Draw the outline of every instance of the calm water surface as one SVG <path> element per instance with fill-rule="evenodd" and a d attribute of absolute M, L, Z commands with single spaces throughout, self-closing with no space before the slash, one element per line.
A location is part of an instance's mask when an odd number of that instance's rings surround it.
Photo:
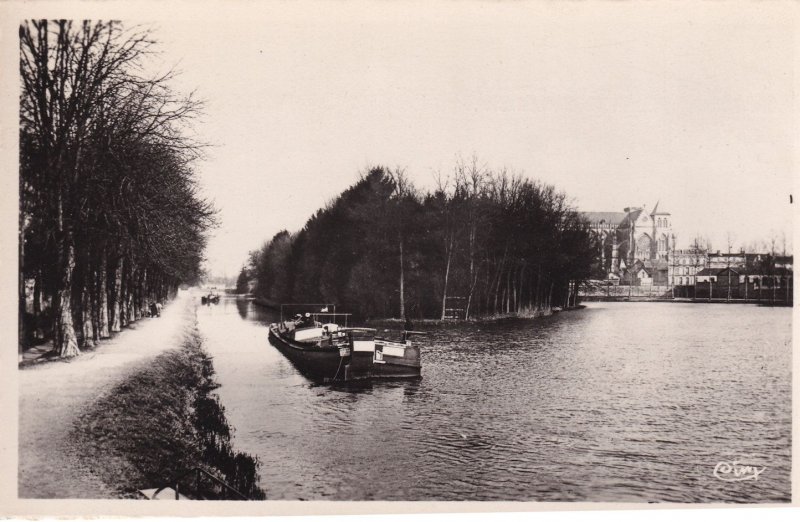
<path fill-rule="evenodd" d="M 435 326 L 422 354 L 423 379 L 409 382 L 381 382 L 354 389 L 316 385 L 301 375 L 268 341 L 266 326 L 275 316 L 248 301 L 224 298 L 219 305 L 198 308 L 199 323 L 222 386 L 218 392 L 235 432 L 234 447 L 260 457 L 262 482 L 269 499 L 408 500 L 462 500 L 763 502 L 790 501 L 791 391 L 791 309 L 747 305 L 652 303 L 592 303 L 585 309 L 538 320 L 513 320 L 487 325 Z M 767 468 L 755 481 L 723 482 L 713 475 L 716 463 L 733 459 Z"/>

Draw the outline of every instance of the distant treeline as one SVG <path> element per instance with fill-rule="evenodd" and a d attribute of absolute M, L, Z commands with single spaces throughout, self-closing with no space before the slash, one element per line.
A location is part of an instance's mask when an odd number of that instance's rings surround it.
<path fill-rule="evenodd" d="M 594 257 L 588 225 L 567 202 L 565 195 L 550 186 L 502 171 L 494 172 L 480 167 L 475 157 L 469 162 L 458 161 L 453 176 L 439 180 L 435 191 L 424 194 L 414 188 L 403 171 L 373 167 L 354 184 L 308 220 L 303 229 L 295 233 L 280 231 L 258 251 L 251 252 L 247 265 L 241 271 L 237 287 L 241 293 L 254 284 L 255 295 L 273 303 L 308 302 L 336 303 L 341 311 L 353 312 L 362 319 L 380 317 L 439 318 L 455 315 L 464 318 L 516 313 L 533 313 L 566 304 L 576 281 L 588 279 Z"/>
<path fill-rule="evenodd" d="M 19 297 L 21 346 L 52 336 L 54 348 L 61 356 L 70 356 L 142 316 L 148 301 L 163 300 L 182 283 L 197 279 L 205 241 L 204 232 L 213 219 L 211 206 L 198 196 L 190 163 L 198 154 L 198 144 L 185 135 L 186 123 L 199 109 L 194 99 L 174 94 L 167 85 L 172 75 L 148 77 L 143 74 L 143 58 L 155 50 L 148 32 L 126 32 L 117 22 L 38 21 L 26 21 L 19 27 L 21 89 L 20 104 L 20 274 Z"/>

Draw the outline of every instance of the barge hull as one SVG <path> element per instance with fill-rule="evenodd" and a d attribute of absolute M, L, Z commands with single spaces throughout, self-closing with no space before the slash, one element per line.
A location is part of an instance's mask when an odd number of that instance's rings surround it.
<path fill-rule="evenodd" d="M 284 340 L 270 328 L 269 335 L 269 340 L 300 372 L 309 376 L 316 380 L 330 381 L 335 380 L 344 380 L 346 361 L 342 361 L 337 350 L 317 350 L 297 347 Z"/>
<path fill-rule="evenodd" d="M 315 380 L 326 382 L 333 382 L 378 379 L 408 379 L 421 377 L 421 369 L 418 359 L 413 359 L 388 355 L 383 356 L 381 361 L 376 361 L 373 351 L 357 351 L 351 350 L 351 356 L 341 358 L 338 350 L 306 346 L 300 346 L 281 337 L 271 326 L 269 332 L 270 342 L 302 373 Z"/>

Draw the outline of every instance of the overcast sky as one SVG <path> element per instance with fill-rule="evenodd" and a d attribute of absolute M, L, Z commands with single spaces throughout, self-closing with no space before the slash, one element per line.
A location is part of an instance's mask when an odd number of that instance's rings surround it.
<path fill-rule="evenodd" d="M 707 236 L 723 251 L 728 231 L 737 245 L 784 234 L 791 245 L 791 192 L 796 113 L 793 102 L 795 56 L 794 21 L 773 4 L 684 4 L 684 9 L 625 3 L 462 3 L 367 7 L 359 4 L 273 5 L 270 11 L 248 12 L 240 4 L 225 11 L 185 11 L 155 24 L 164 62 L 178 62 L 182 73 L 176 88 L 194 88 L 207 103 L 205 118 L 196 131 L 215 145 L 197 167 L 204 189 L 220 210 L 220 224 L 206 252 L 212 272 L 234 276 L 252 251 L 281 229 L 298 230 L 314 211 L 355 181 L 369 163 L 404 167 L 419 187 L 431 187 L 434 172 L 450 173 L 458 155 L 476 155 L 491 167 L 506 166 L 565 190 L 580 210 L 619 211 L 629 205 L 659 205 L 671 212 L 680 247 L 697 234 Z"/>

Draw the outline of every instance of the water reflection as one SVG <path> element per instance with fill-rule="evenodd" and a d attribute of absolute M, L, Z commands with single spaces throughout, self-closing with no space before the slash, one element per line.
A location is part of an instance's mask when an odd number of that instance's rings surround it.
<path fill-rule="evenodd" d="M 239 314 L 242 319 L 247 319 L 248 315 L 252 313 L 251 310 L 255 305 L 254 301 L 251 299 L 243 298 L 235 299 L 235 303 L 237 310 Z"/>
<path fill-rule="evenodd" d="M 423 380 L 364 383 L 358 387 L 316 386 L 302 376 L 268 341 L 266 327 L 277 315 L 246 300 L 225 299 L 216 307 L 200 307 L 198 319 L 222 386 L 218 391 L 236 432 L 236 448 L 258 455 L 263 462 L 262 481 L 270 499 L 491 500 L 696 501 L 786 501 L 790 499 L 791 374 L 791 310 L 732 305 L 597 303 L 584 310 L 535 321 L 511 320 L 498 323 L 434 327 L 423 355 Z M 768 468 L 756 481 L 729 483 L 714 478 L 713 469 L 720 460 L 744 458 Z"/>

